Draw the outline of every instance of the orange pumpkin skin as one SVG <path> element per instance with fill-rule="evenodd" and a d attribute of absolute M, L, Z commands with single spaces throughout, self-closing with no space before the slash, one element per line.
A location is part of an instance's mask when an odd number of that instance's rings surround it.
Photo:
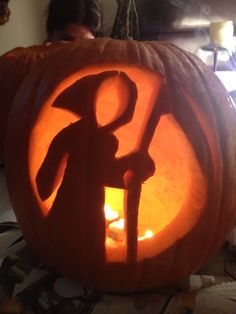
<path fill-rule="evenodd" d="M 4 145 L 5 141 L 7 124 L 8 118 L 12 103 L 17 92 L 22 82 L 26 76 L 36 65 L 42 58 L 60 48 L 64 44 L 60 43 L 54 43 L 56 44 L 44 45 L 37 45 L 25 48 L 22 47 L 16 48 L 6 53 L 0 57 L 0 97 L 1 101 L 0 116 L 0 160 L 3 160 L 4 154 Z"/>
<path fill-rule="evenodd" d="M 14 103 L 10 117 L 6 145 L 7 181 L 12 204 L 28 245 L 48 263 L 60 272 L 91 288 L 113 292 L 126 292 L 137 291 L 174 284 L 191 274 L 207 262 L 223 244 L 235 218 L 235 188 L 236 184 L 235 167 L 236 144 L 234 138 L 236 123 L 235 109 L 219 80 L 197 57 L 167 43 L 153 42 L 119 41 L 110 39 L 93 39 L 72 43 L 52 56 L 45 58 L 22 84 Z M 138 249 L 133 254 L 132 246 L 105 234 L 103 206 L 108 204 L 114 207 L 113 194 L 124 190 L 124 198 L 132 204 L 126 205 L 128 230 L 134 230 L 136 217 L 130 213 L 140 186 L 132 177 L 145 176 L 143 170 L 150 161 L 145 155 L 147 151 L 155 165 L 146 178 L 142 178 L 138 214 Z M 120 126 L 109 132 L 105 129 L 114 116 L 115 108 L 127 102 L 135 102 L 134 113 Z M 124 164 L 124 159 L 130 162 L 121 177 L 121 184 L 114 169 Z M 110 81 L 117 86 L 118 97 L 113 99 L 110 92 Z M 153 237 L 143 240 L 143 235 L 147 229 L 153 230 Z M 119 73 L 118 83 L 114 83 L 114 72 Z M 108 200 L 109 191 L 106 186 L 111 188 L 112 197 Z M 87 107 L 96 102 L 96 110 Z M 141 146 L 150 137 L 148 145 Z M 93 122 L 95 114 L 98 123 Z M 133 239 L 127 230 L 127 237 Z M 45 163 L 47 172 L 43 174 Z M 81 105 L 79 114 L 76 108 Z"/>

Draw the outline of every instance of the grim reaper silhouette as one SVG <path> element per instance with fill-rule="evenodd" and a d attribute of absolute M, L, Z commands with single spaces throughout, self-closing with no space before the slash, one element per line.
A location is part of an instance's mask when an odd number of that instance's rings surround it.
<path fill-rule="evenodd" d="M 115 157 L 118 147 L 118 140 L 112 132 L 129 122 L 133 118 L 137 96 L 137 89 L 135 84 L 124 72 L 112 71 L 107 71 L 92 75 L 81 78 L 57 97 L 53 105 L 55 107 L 70 110 L 81 118 L 63 129 L 55 136 L 50 145 L 45 158 L 37 174 L 36 181 L 39 194 L 42 200 L 47 199 L 54 191 L 60 177 L 63 178 L 47 218 L 50 222 L 53 234 L 53 241 L 60 241 L 64 247 L 70 246 L 72 250 L 81 250 L 81 263 L 92 263 L 96 256 L 96 262 L 104 263 L 106 257 L 105 242 L 106 224 L 104 214 L 104 187 L 108 186 L 123 189 L 127 188 L 127 175 L 130 171 L 139 177 L 139 182 L 143 182 L 154 173 L 155 167 L 151 158 L 147 153 L 133 152 L 119 158 Z M 97 92 L 101 83 L 107 79 L 118 75 L 124 82 L 129 90 L 128 101 L 123 107 L 118 117 L 106 125 L 99 126 L 96 117 L 95 103 Z M 59 166 L 64 162 L 64 167 Z M 84 249 L 86 243 L 87 250 Z M 74 237 L 75 241 L 71 241 Z"/>

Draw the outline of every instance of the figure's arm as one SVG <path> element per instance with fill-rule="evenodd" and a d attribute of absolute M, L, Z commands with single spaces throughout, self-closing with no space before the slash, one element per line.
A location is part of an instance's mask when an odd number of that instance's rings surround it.
<path fill-rule="evenodd" d="M 53 140 L 50 145 L 48 151 L 44 160 L 37 174 L 36 179 L 37 186 L 39 194 L 42 200 L 44 200 L 48 198 L 59 184 L 60 180 L 63 176 L 67 161 L 68 155 L 66 151 L 66 136 L 62 130 Z"/>
<path fill-rule="evenodd" d="M 138 152 L 133 152 L 125 156 L 119 158 L 113 161 L 107 169 L 106 173 L 105 184 L 108 186 L 118 188 L 127 188 L 127 184 L 126 179 L 128 173 L 133 173 L 137 180 L 141 183 L 145 181 L 150 177 L 154 175 L 155 169 L 155 164 L 153 160 L 147 152 L 137 151 Z"/>

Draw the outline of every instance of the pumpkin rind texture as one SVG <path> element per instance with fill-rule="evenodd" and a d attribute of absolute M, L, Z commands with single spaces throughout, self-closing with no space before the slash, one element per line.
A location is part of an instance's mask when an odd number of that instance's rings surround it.
<path fill-rule="evenodd" d="M 6 53 L 0 57 L 0 99 L 1 103 L 0 112 L 0 160 L 4 160 L 4 146 L 6 134 L 7 123 L 10 110 L 15 96 L 21 84 L 26 76 L 36 65 L 39 61 L 47 55 L 55 51 L 60 48 L 64 44 L 60 43 L 54 43 L 56 44 L 44 45 L 37 45 L 25 48 L 22 47 L 16 48 Z"/>
<path fill-rule="evenodd" d="M 226 91 L 214 73 L 195 56 L 167 43 L 161 42 L 150 42 L 122 41 L 110 39 L 93 39 L 69 44 L 43 59 L 23 82 L 14 101 L 9 119 L 6 146 L 6 165 L 7 183 L 12 204 L 28 245 L 46 262 L 62 273 L 90 288 L 112 292 L 131 292 L 175 284 L 201 267 L 219 250 L 232 226 L 236 215 L 236 182 L 235 165 L 236 143 L 234 139 L 236 128 L 235 108 Z"/>

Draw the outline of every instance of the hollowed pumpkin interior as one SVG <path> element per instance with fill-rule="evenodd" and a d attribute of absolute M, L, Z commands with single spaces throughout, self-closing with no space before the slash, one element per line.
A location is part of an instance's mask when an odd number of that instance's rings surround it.
<path fill-rule="evenodd" d="M 138 212 L 137 239 L 137 261 L 154 256 L 171 245 L 190 231 L 197 222 L 205 205 L 207 192 L 206 182 L 192 147 L 185 134 L 171 113 L 166 113 L 160 118 L 148 149 L 149 154 L 155 163 L 155 173 L 142 184 Z M 68 110 L 57 108 L 52 106 L 55 99 L 67 88 L 80 79 L 88 75 L 99 73 L 110 70 L 123 71 L 135 82 L 138 93 L 134 114 L 131 121 L 121 126 L 113 132 L 119 144 L 116 154 L 117 158 L 128 154 L 137 149 L 151 111 L 156 101 L 163 80 L 162 76 L 140 68 L 116 65 L 91 67 L 74 74 L 59 84 L 44 104 L 38 116 L 31 135 L 29 148 L 29 167 L 30 177 L 35 196 L 39 205 L 41 216 L 47 218 L 66 170 L 68 156 L 66 151 L 55 176 L 56 183 L 50 196 L 43 201 L 39 194 L 36 179 L 37 174 L 48 152 L 49 146 L 56 135 L 63 129 L 79 120 L 78 116 Z M 104 215 L 106 219 L 105 243 L 106 257 L 107 262 L 125 262 L 127 258 L 127 246 L 124 225 L 124 189 L 114 187 L 104 186 L 105 195 L 104 210 Z M 121 80 L 111 78 L 104 81 L 98 89 L 95 107 L 98 127 L 105 126 L 118 117 L 122 110 L 122 106 L 127 100 L 129 91 Z"/>

